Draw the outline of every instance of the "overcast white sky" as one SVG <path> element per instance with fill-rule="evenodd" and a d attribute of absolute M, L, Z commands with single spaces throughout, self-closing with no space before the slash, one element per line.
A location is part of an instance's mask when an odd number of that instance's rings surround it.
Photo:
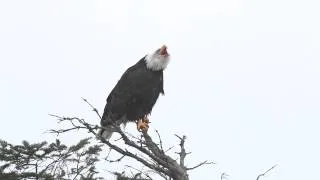
<path fill-rule="evenodd" d="M 191 166 L 205 159 L 215 161 L 217 165 L 198 169 L 190 173 L 192 179 L 219 179 L 221 173 L 226 172 L 231 180 L 255 179 L 258 174 L 278 163 L 278 167 L 264 178 L 270 180 L 283 180 L 320 179 L 319 171 L 320 153 L 320 85 L 319 81 L 320 75 L 320 1 L 272 0 L 265 1 L 241 0 L 147 1 L 133 0 L 121 1 L 65 1 L 57 0 L 19 1 L 0 1 L 0 122 L 0 138 L 18 144 L 24 139 L 32 141 L 53 140 L 55 136 L 42 133 L 49 129 L 57 127 L 56 122 L 48 113 L 86 117 L 92 123 L 100 123 L 80 98 L 85 97 L 102 112 L 108 94 L 126 68 L 133 64 L 147 53 L 155 50 L 163 44 L 167 44 L 172 60 L 165 72 L 165 96 L 160 97 L 151 117 L 151 130 L 158 128 L 167 147 L 177 144 L 175 133 L 188 135 L 187 148 L 193 152 L 186 163 Z M 76 142 L 80 137 L 72 135 L 63 138 L 68 142 Z M 134 131 L 134 124 L 130 124 L 132 131 Z"/>

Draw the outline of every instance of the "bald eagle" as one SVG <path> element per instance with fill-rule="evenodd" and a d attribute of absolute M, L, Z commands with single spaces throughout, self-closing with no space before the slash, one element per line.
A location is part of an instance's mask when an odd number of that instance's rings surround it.
<path fill-rule="evenodd" d="M 147 116 L 151 113 L 152 109 L 156 102 L 160 94 L 164 94 L 163 81 L 163 72 L 170 60 L 170 56 L 167 51 L 167 47 L 165 45 L 152 53 L 143 57 L 135 64 L 126 70 L 108 96 L 103 115 L 100 123 L 103 128 L 99 131 L 99 135 L 108 140 L 115 131 L 115 126 L 119 126 L 128 122 L 137 122 L 137 130 L 148 130 L 148 120 Z"/>

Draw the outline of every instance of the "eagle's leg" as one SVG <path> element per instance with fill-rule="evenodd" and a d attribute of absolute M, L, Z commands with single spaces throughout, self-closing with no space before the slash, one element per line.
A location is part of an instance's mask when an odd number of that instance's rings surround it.
<path fill-rule="evenodd" d="M 148 131 L 149 125 L 149 120 L 146 115 L 143 119 L 139 119 L 137 123 L 137 127 L 138 131 L 142 131 L 143 130 L 144 131 Z"/>

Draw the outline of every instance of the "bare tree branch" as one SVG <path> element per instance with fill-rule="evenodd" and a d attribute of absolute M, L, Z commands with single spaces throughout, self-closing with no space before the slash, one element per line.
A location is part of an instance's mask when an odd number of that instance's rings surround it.
<path fill-rule="evenodd" d="M 169 176 L 173 177 L 173 179 L 180 180 L 188 180 L 189 178 L 186 169 L 182 166 L 178 164 L 175 160 L 165 154 L 164 153 L 164 152 L 159 149 L 157 145 L 153 142 L 150 136 L 144 131 L 142 131 L 142 133 L 146 142 L 148 149 L 154 154 L 162 159 L 164 159 L 166 163 L 164 164 L 163 165 L 161 161 L 159 164 L 169 169 L 170 173 Z"/>
<path fill-rule="evenodd" d="M 110 160 L 106 159 L 106 161 L 111 162 L 109 163 L 120 162 L 125 156 L 126 155 L 123 155 L 119 158 L 114 160 Z"/>
<path fill-rule="evenodd" d="M 152 178 L 146 173 L 141 170 L 138 169 L 128 165 L 125 165 L 128 167 L 133 169 L 137 171 L 141 174 L 143 174 L 149 179 L 147 180 L 152 180 Z"/>
<path fill-rule="evenodd" d="M 181 137 L 175 134 L 175 136 L 179 138 L 180 140 L 180 145 L 181 151 L 178 153 L 176 153 L 180 155 L 180 166 L 182 166 L 185 170 L 186 168 L 184 164 L 184 161 L 187 154 L 188 154 L 190 153 L 186 153 L 184 145 L 186 138 L 186 136 Z"/>
<path fill-rule="evenodd" d="M 97 109 L 98 108 L 95 108 L 92 104 L 87 101 L 87 99 L 83 98 L 82 98 L 93 110 L 97 115 L 100 119 L 101 121 L 102 119 L 102 118 L 99 113 Z"/>
<path fill-rule="evenodd" d="M 158 131 L 159 130 L 155 130 L 158 136 L 159 140 L 160 147 L 163 152 L 164 150 L 163 149 L 161 136 L 160 135 Z"/>
<path fill-rule="evenodd" d="M 170 147 L 166 150 L 164 151 L 165 153 L 169 151 L 175 147 L 176 146 L 172 146 Z"/>
<path fill-rule="evenodd" d="M 151 180 L 148 178 L 141 178 L 141 173 L 138 173 L 136 174 L 132 177 L 128 177 L 124 175 L 124 171 L 123 173 L 113 172 L 112 174 L 116 175 L 117 177 L 117 179 L 115 180 Z"/>
<path fill-rule="evenodd" d="M 185 168 L 188 170 L 192 170 L 199 167 L 203 165 L 216 164 L 213 162 L 208 162 L 207 160 L 203 162 L 202 162 L 195 166 L 190 168 Z"/>
<path fill-rule="evenodd" d="M 184 146 L 186 138 L 186 136 L 181 137 L 176 134 L 174 135 L 180 139 L 180 145 L 179 143 L 181 151 L 176 154 L 179 154 L 180 156 L 180 166 L 182 166 L 186 171 L 195 169 L 203 165 L 214 164 L 215 164 L 214 162 L 210 162 L 206 161 L 202 162 L 197 165 L 193 167 L 189 168 L 185 166 L 185 162 L 184 162 L 187 155 L 191 153 L 187 153 Z"/>
<path fill-rule="evenodd" d="M 72 125 L 77 127 L 75 129 L 79 128 L 80 129 L 86 129 L 96 137 L 102 142 L 107 145 L 112 149 L 123 155 L 133 158 L 140 162 L 149 168 L 163 173 L 167 175 L 169 175 L 168 171 L 164 169 L 149 163 L 145 160 L 127 150 L 124 150 L 116 145 L 113 144 L 101 137 L 93 130 L 98 129 L 99 129 L 99 127 L 86 123 L 84 120 L 76 117 L 71 118 L 67 117 L 62 117 L 55 115 L 52 116 L 57 117 L 60 122 L 64 121 L 68 121 L 71 122 L 75 120 L 80 124 L 76 126 L 73 122 Z M 162 160 L 155 156 L 146 149 L 142 147 L 139 146 L 132 141 L 128 139 L 128 138 L 123 131 L 119 128 L 117 130 L 121 135 L 126 144 L 135 148 L 146 154 L 153 159 L 155 159 L 159 161 L 161 161 Z M 67 131 L 62 130 L 52 131 L 54 133 L 65 131 L 64 132 L 70 131 L 73 129 L 68 127 Z"/>
<path fill-rule="evenodd" d="M 260 178 L 260 177 L 264 176 L 278 165 L 275 165 L 273 166 L 269 169 L 263 173 L 257 176 L 256 180 L 259 180 Z"/>
<path fill-rule="evenodd" d="M 226 179 L 228 175 L 226 173 L 222 173 L 220 179 L 221 180 Z"/>

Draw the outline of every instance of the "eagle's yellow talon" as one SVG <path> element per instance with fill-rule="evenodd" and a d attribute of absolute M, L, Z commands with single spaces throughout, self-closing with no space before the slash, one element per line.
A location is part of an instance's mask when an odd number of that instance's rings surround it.
<path fill-rule="evenodd" d="M 138 132 L 139 131 L 148 131 L 149 125 L 149 119 L 147 118 L 142 119 L 138 120 L 137 125 Z"/>

